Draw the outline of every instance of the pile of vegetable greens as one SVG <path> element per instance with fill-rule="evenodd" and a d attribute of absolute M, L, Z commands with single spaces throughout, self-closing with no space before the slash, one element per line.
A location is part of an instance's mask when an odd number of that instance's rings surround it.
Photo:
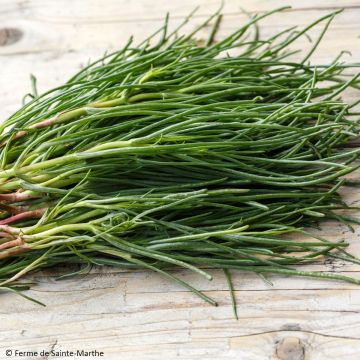
<path fill-rule="evenodd" d="M 217 31 L 221 23 L 221 15 L 217 12 L 189 34 L 181 35 L 181 28 L 189 19 L 172 32 L 168 28 L 168 18 L 157 32 L 135 47 L 132 37 L 122 49 L 107 55 L 84 68 L 63 85 L 34 97 L 0 126 L 0 289 L 18 292 L 26 287 L 18 279 L 30 271 L 65 263 L 73 264 L 151 269 L 179 283 L 210 303 L 215 304 L 214 300 L 174 275 L 170 269 L 174 266 L 189 269 L 210 280 L 207 267 L 224 269 L 231 287 L 229 269 L 252 271 L 263 277 L 268 273 L 343 280 L 360 285 L 360 280 L 334 273 L 300 271 L 292 266 L 316 261 L 329 256 L 355 262 L 359 261 L 346 252 L 347 243 L 330 241 L 312 233 L 319 221 L 330 219 L 350 224 L 359 220 L 340 211 L 352 209 L 344 203 L 337 190 L 348 182 L 344 176 L 356 170 L 360 149 L 346 146 L 359 134 L 356 103 L 349 104 L 340 98 L 346 88 L 360 89 L 358 64 L 344 64 L 340 56 L 329 64 L 311 65 L 309 60 L 337 12 L 326 15 L 302 30 L 290 28 L 268 38 L 260 39 L 258 25 L 260 20 L 286 8 L 251 16 L 247 23 L 225 38 L 218 40 Z M 291 44 L 316 25 L 324 27 L 319 37 L 300 61 L 291 61 Z M 213 23 L 208 40 L 202 45 L 195 37 Z M 356 181 L 349 183 L 356 190 Z"/>

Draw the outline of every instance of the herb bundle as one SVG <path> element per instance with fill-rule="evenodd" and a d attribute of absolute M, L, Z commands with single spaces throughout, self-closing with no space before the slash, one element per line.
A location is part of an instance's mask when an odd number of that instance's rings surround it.
<path fill-rule="evenodd" d="M 222 17 L 217 12 L 189 35 L 179 35 L 181 26 L 171 33 L 168 29 L 168 17 L 161 29 L 136 47 L 131 38 L 123 48 L 85 67 L 65 84 L 32 99 L 0 126 L 0 289 L 21 290 L 23 286 L 16 280 L 30 271 L 63 263 L 152 269 L 183 285 L 213 305 L 215 301 L 166 270 L 173 265 L 187 268 L 209 279 L 208 266 L 224 269 L 231 288 L 229 269 L 253 271 L 261 276 L 271 273 L 337 279 L 360 284 L 360 280 L 338 274 L 302 271 L 290 266 L 311 262 L 325 256 L 339 257 L 354 262 L 358 261 L 345 251 L 347 243 L 333 242 L 308 233 L 303 227 L 315 227 L 320 219 L 335 219 L 347 223 L 358 221 L 337 211 L 348 208 L 337 191 L 345 182 L 343 177 L 358 168 L 354 164 L 360 153 L 359 149 L 346 149 L 346 144 L 359 133 L 354 105 L 342 101 L 340 95 L 348 87 L 359 88 L 357 65 L 346 65 L 337 58 L 330 64 L 314 66 L 308 62 L 336 13 L 326 15 L 302 30 L 291 28 L 267 39 L 259 39 L 258 23 L 261 19 L 277 11 L 252 16 L 247 23 L 221 41 L 214 41 Z M 324 29 L 302 61 L 290 61 L 290 45 L 317 24 L 323 24 Z M 196 33 L 214 21 L 208 41 L 202 47 L 195 41 Z M 290 233 L 306 234 L 305 240 L 286 237 Z"/>

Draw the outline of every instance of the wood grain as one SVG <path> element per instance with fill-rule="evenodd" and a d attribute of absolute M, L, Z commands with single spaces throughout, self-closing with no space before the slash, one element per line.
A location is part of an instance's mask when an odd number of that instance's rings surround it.
<path fill-rule="evenodd" d="M 270 287 L 254 274 L 244 272 L 234 273 L 234 284 L 238 303 L 239 321 L 233 319 L 230 298 L 222 272 L 209 269 L 215 280 L 208 282 L 186 271 L 174 270 L 176 274 L 214 298 L 220 305 L 216 308 L 204 303 L 190 293 L 156 274 L 144 271 L 122 271 L 118 269 L 96 268 L 86 275 L 57 282 L 56 277 L 70 269 L 58 269 L 39 272 L 29 276 L 38 283 L 29 294 L 48 305 L 44 308 L 8 293 L 0 294 L 0 358 L 6 360 L 5 349 L 33 351 L 49 350 L 60 351 L 82 349 L 104 351 L 106 359 L 231 359 L 252 360 L 275 359 L 287 360 L 358 359 L 360 351 L 360 287 L 339 282 L 269 276 L 274 285 Z M 188 28 L 192 28 L 219 7 L 220 2 L 211 0 L 185 0 L 179 1 L 157 0 L 0 0 L 0 63 L 1 67 L 0 88 L 0 119 L 4 119 L 19 107 L 22 97 L 30 88 L 29 73 L 37 75 L 40 92 L 58 85 L 88 61 L 120 45 L 133 33 L 139 41 L 159 27 L 166 12 L 171 12 L 174 27 L 197 5 L 201 6 Z M 330 11 L 343 7 L 345 11 L 337 17 L 315 56 L 315 62 L 330 62 L 341 50 L 352 49 L 352 55 L 345 60 L 356 62 L 360 60 L 360 4 L 358 0 L 297 0 L 285 2 L 295 7 L 285 13 L 264 21 L 261 31 L 267 36 L 292 25 L 304 25 Z M 231 31 L 246 19 L 240 7 L 252 13 L 266 11 L 285 4 L 283 0 L 227 0 L 223 10 L 226 15 L 219 37 Z M 353 233 L 343 226 L 332 222 L 323 223 L 321 234 L 332 239 L 344 239 L 350 243 L 350 252 L 360 257 L 359 228 Z M 326 260 L 302 268 L 310 270 L 342 272 L 360 278 L 360 266 L 339 261 Z M 360 194 L 356 188 L 347 188 L 343 192 L 347 201 L 355 205 L 360 202 Z M 305 39 L 295 44 L 301 48 L 310 46 Z M 7 29 L 15 29 L 17 36 L 11 38 Z M 315 37 L 321 29 L 314 29 L 310 35 Z M 39 356 L 25 358 L 44 359 L 53 357 Z M 359 95 L 349 92 L 349 99 Z M 359 179 L 359 172 L 351 176 Z M 58 359 L 70 359 L 60 355 Z"/>

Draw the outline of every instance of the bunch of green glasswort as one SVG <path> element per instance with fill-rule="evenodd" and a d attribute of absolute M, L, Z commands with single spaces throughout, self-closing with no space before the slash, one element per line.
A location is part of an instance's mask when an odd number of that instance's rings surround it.
<path fill-rule="evenodd" d="M 217 12 L 190 35 L 179 35 L 179 28 L 169 34 L 168 19 L 159 31 L 135 47 L 131 38 L 122 49 L 104 57 L 84 68 L 66 83 L 33 99 L 0 126 L 0 138 L 0 288 L 15 291 L 22 289 L 19 277 L 32 270 L 63 263 L 152 269 L 180 283 L 211 304 L 215 301 L 173 275 L 168 269 L 173 266 L 187 268 L 209 279 L 206 267 L 223 268 L 231 286 L 228 269 L 253 271 L 262 277 L 267 273 L 339 279 L 360 284 L 359 280 L 337 274 L 300 271 L 290 266 L 314 261 L 323 256 L 332 256 L 356 262 L 345 250 L 347 244 L 309 235 L 303 228 L 315 226 L 320 219 L 337 219 L 347 223 L 357 219 L 339 215 L 338 209 L 347 208 L 337 191 L 345 182 L 343 176 L 355 170 L 359 149 L 345 149 L 347 143 L 359 133 L 354 105 L 343 102 L 339 95 L 348 87 L 359 88 L 357 65 L 346 65 L 338 58 L 328 65 L 311 66 L 308 62 L 336 13 L 328 14 L 302 30 L 291 28 L 264 40 L 259 38 L 257 23 L 273 12 L 251 16 L 249 22 L 221 41 L 214 41 L 221 17 Z M 289 45 L 319 23 L 324 29 L 311 49 L 298 63 L 287 60 Z M 214 20 L 214 24 L 206 45 L 200 45 L 193 37 Z M 286 234 L 298 232 L 297 239 Z"/>

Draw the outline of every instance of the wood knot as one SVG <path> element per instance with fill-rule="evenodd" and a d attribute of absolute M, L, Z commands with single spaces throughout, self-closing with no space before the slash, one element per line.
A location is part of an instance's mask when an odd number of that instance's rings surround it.
<path fill-rule="evenodd" d="M 5 46 L 10 45 L 15 43 L 21 39 L 23 35 L 23 32 L 19 29 L 18 28 L 4 27 L 5 28 L 0 28 L 0 46 Z"/>
<path fill-rule="evenodd" d="M 276 354 L 279 360 L 304 360 L 305 358 L 305 348 L 303 344 L 299 338 L 295 337 L 284 337 L 279 343 L 276 349 Z"/>

